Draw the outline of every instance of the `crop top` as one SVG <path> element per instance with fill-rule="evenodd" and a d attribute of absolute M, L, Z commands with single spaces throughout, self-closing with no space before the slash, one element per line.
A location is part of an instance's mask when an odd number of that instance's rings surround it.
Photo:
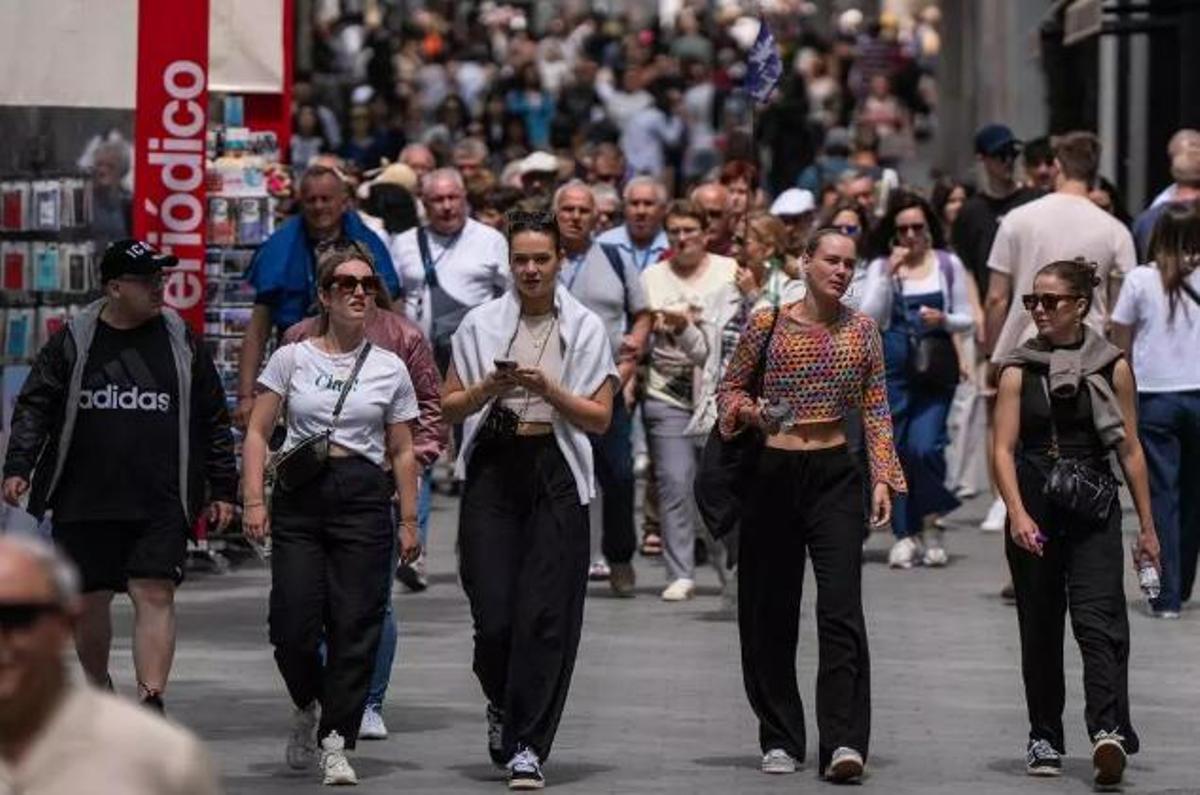
<path fill-rule="evenodd" d="M 844 306 L 834 326 L 803 328 L 783 317 L 775 327 L 766 357 L 762 392 L 768 402 L 787 401 L 793 409 L 794 421 L 800 424 L 834 421 L 843 418 L 847 410 L 861 409 L 872 483 L 887 483 L 894 493 L 906 492 L 905 478 L 895 450 L 890 410 L 887 400 L 881 340 L 876 322 L 867 316 Z M 773 324 L 773 309 L 756 310 L 745 328 L 726 370 L 718 392 L 719 427 L 724 438 L 732 438 L 738 431 L 740 409 L 756 402 L 754 378 L 761 351 Z"/>

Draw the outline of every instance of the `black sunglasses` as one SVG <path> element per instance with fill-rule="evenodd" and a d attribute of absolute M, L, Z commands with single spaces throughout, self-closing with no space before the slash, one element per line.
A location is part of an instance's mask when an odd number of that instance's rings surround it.
<path fill-rule="evenodd" d="M 61 612 L 60 606 L 54 603 L 36 602 L 29 603 L 0 603 L 0 629 L 8 631 L 29 629 L 41 616 Z"/>
<path fill-rule="evenodd" d="M 1021 299 L 1023 305 L 1026 310 L 1032 312 L 1040 304 L 1044 311 L 1053 313 L 1061 301 L 1077 300 L 1083 296 L 1072 294 L 1041 293 L 1039 294 L 1024 294 Z"/>
<path fill-rule="evenodd" d="M 334 275 L 326 284 L 326 289 L 332 286 L 346 293 L 354 293 L 358 287 L 362 288 L 364 293 L 368 295 L 375 295 L 380 289 L 380 279 L 374 275 L 359 277 L 346 274 Z"/>
<path fill-rule="evenodd" d="M 897 224 L 895 228 L 898 235 L 903 236 L 910 233 L 917 235 L 923 234 L 927 229 L 927 225 L 924 223 L 917 223 L 915 224 Z"/>

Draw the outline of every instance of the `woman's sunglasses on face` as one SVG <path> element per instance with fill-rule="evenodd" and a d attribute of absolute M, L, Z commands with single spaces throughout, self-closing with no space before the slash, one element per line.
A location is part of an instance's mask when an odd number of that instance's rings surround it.
<path fill-rule="evenodd" d="M 925 234 L 928 226 L 924 223 L 918 223 L 914 224 L 897 224 L 895 227 L 897 235 L 901 237 L 905 237 L 910 235 L 917 236 L 921 236 Z"/>
<path fill-rule="evenodd" d="M 380 289 L 380 279 L 375 275 L 360 277 L 342 274 L 333 276 L 327 287 L 335 287 L 340 291 L 347 294 L 353 294 L 360 286 L 366 295 L 375 295 Z"/>
<path fill-rule="evenodd" d="M 1023 305 L 1026 310 L 1032 312 L 1040 304 L 1043 310 L 1047 312 L 1054 312 L 1061 302 L 1075 300 L 1082 296 L 1071 294 L 1044 293 L 1036 294 L 1024 294 L 1021 299 Z"/>

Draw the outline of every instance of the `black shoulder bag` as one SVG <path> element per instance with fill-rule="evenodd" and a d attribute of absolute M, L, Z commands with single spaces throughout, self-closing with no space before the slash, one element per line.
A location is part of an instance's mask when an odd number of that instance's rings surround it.
<path fill-rule="evenodd" d="M 350 374 L 343 385 L 333 411 L 330 427 L 326 430 L 306 437 L 289 450 L 277 457 L 274 463 L 275 481 L 284 491 L 294 491 L 306 485 L 323 472 L 328 462 L 330 440 L 347 397 L 366 359 L 371 347 L 371 342 L 364 342 Z"/>
<path fill-rule="evenodd" d="M 429 306 L 424 309 L 430 313 L 430 340 L 439 373 L 444 376 L 448 371 L 452 358 L 452 337 L 467 313 L 472 307 L 459 303 L 441 287 L 436 270 L 437 261 L 433 259 L 429 245 L 428 234 L 424 226 L 417 229 L 418 244 L 424 271 L 426 285 L 429 289 Z M 457 237 L 448 246 L 453 247 L 457 242 Z"/>
<path fill-rule="evenodd" d="M 1081 459 L 1061 457 L 1052 401 L 1045 374 L 1040 377 L 1050 414 L 1051 445 L 1049 455 L 1053 463 L 1043 486 L 1043 495 L 1050 503 L 1079 520 L 1091 524 L 1101 524 L 1107 520 L 1117 499 L 1118 482 L 1112 475 L 1089 466 Z"/>
<path fill-rule="evenodd" d="M 764 447 L 765 439 L 760 429 L 748 427 L 728 441 L 720 434 L 719 422 L 712 428 L 703 450 L 694 482 L 694 494 L 702 520 L 714 538 L 720 539 L 736 528 L 742 514 L 743 502 L 746 495 L 746 483 Z M 755 397 L 762 396 L 767 355 L 781 310 L 776 306 L 770 329 L 758 357 L 754 380 L 756 386 Z"/>
<path fill-rule="evenodd" d="M 934 391 L 953 391 L 961 380 L 958 354 L 950 334 L 942 330 L 920 333 L 910 333 L 909 338 L 908 375 L 914 383 Z M 947 295 L 952 297 L 954 281 L 953 270 L 941 251 L 935 252 L 938 270 L 947 284 Z M 902 289 L 897 285 L 895 300 L 901 300 Z M 948 305 L 946 312 L 953 311 L 953 306 Z"/>

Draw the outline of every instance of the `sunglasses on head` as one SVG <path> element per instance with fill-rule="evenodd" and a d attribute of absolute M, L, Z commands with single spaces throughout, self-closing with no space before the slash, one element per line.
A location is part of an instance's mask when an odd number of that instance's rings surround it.
<path fill-rule="evenodd" d="M 9 631 L 16 630 L 24 630 L 30 628 L 41 616 L 56 613 L 60 611 L 59 605 L 52 603 L 32 602 L 34 603 L 0 603 L 0 629 Z"/>
<path fill-rule="evenodd" d="M 1026 294 L 1022 296 L 1022 304 L 1027 311 L 1032 311 L 1040 304 L 1044 311 L 1049 312 L 1053 312 L 1058 306 L 1060 302 L 1064 301 L 1077 300 L 1083 296 L 1071 294 L 1042 293 L 1040 294 Z"/>
<path fill-rule="evenodd" d="M 359 277 L 344 274 L 332 276 L 326 288 L 335 287 L 344 293 L 354 293 L 360 286 L 366 295 L 375 295 L 379 290 L 381 285 L 378 277 L 374 275 Z"/>

